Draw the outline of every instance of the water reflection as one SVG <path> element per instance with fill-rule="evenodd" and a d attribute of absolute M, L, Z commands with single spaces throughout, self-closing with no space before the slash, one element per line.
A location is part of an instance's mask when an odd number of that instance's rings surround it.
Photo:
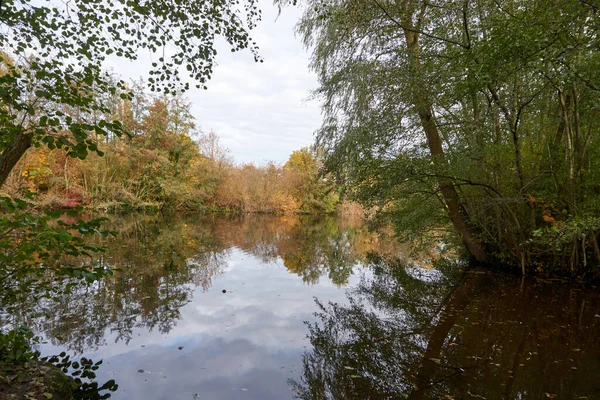
<path fill-rule="evenodd" d="M 303 378 L 289 381 L 300 399 L 562 399 L 600 399 L 600 296 L 597 291 L 574 288 L 562 282 L 520 281 L 516 278 L 483 273 L 470 273 L 460 278 L 451 272 L 456 266 L 440 265 L 437 270 L 427 271 L 409 268 L 397 262 L 386 263 L 382 258 L 374 258 L 371 263 L 374 277 L 362 280 L 358 286 L 348 291 L 349 304 L 319 304 L 318 322 L 309 324 L 309 336 L 313 348 L 303 356 Z"/>
<path fill-rule="evenodd" d="M 95 350 L 107 344 L 106 337 L 109 332 L 112 339 L 129 344 L 136 328 L 143 328 L 150 332 L 156 331 L 160 334 L 168 334 L 181 318 L 181 308 L 192 301 L 194 292 L 199 288 L 203 291 L 210 290 L 214 278 L 224 273 L 234 249 L 239 249 L 263 263 L 282 263 L 288 271 L 301 277 L 306 284 L 313 285 L 326 278 L 338 286 L 346 284 L 353 268 L 363 259 L 366 250 L 393 251 L 394 247 L 381 240 L 378 235 L 370 234 L 357 223 L 350 223 L 332 217 L 314 218 L 259 216 L 231 217 L 197 216 L 161 218 L 156 216 L 113 217 L 107 227 L 117 233 L 116 239 L 96 239 L 108 249 L 99 261 L 118 269 L 114 275 L 87 287 L 74 288 L 69 294 L 61 294 L 30 308 L 30 312 L 12 316 L 14 323 L 24 323 L 33 326 L 55 345 L 79 353 Z"/>
<path fill-rule="evenodd" d="M 430 270 L 412 267 L 386 256 L 403 253 L 394 242 L 365 231 L 360 224 L 337 219 L 259 216 L 235 217 L 168 217 L 138 216 L 112 218 L 110 228 L 119 234 L 115 239 L 96 238 L 109 249 L 98 262 L 119 268 L 113 276 L 33 305 L 5 318 L 2 323 L 27 323 L 48 340 L 41 348 L 43 354 L 55 354 L 64 350 L 105 362 L 98 372 L 98 381 L 113 379 L 120 385 L 114 399 L 336 399 L 600 399 L 600 294 L 595 290 L 575 288 L 560 282 L 527 281 L 486 273 L 457 274 L 463 267 L 448 262 Z"/>

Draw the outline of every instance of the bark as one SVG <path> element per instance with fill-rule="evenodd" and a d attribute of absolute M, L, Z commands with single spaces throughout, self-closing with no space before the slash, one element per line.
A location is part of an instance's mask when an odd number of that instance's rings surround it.
<path fill-rule="evenodd" d="M 19 131 L 0 156 L 0 188 L 3 186 L 11 171 L 27 150 L 31 147 L 32 141 L 32 136 Z"/>
<path fill-rule="evenodd" d="M 595 256 L 598 263 L 600 266 L 600 248 L 598 245 L 596 235 L 593 231 L 592 234 L 592 242 Z"/>
<path fill-rule="evenodd" d="M 512 109 L 510 109 L 504 104 L 501 101 L 496 90 L 488 83 L 488 89 L 495 103 L 503 113 L 511 133 L 515 156 L 515 163 L 519 184 L 519 192 L 524 198 L 524 200 L 529 209 L 530 217 L 530 226 L 531 230 L 536 230 L 535 202 L 534 199 L 528 194 L 526 194 L 525 174 L 522 165 L 521 143 L 518 130 L 520 115 L 525 105 L 520 106 L 514 105 Z"/>
<path fill-rule="evenodd" d="M 569 170 L 568 189 L 568 197 L 570 209 L 574 209 L 575 205 L 575 166 L 574 162 L 575 158 L 574 153 L 573 135 L 569 113 L 570 104 L 566 103 L 565 97 L 563 92 L 559 90 L 559 97 L 565 128 L 567 151 L 567 159 Z"/>
<path fill-rule="evenodd" d="M 452 182 L 449 179 L 439 178 L 440 192 L 441 192 L 450 217 L 455 228 L 461 237 L 462 241 L 472 256 L 479 262 L 488 262 L 489 258 L 486 251 L 476 237 L 478 232 L 476 228 L 468 222 L 468 215 Z M 421 123 L 423 129 L 426 135 L 429 149 L 431 154 L 434 158 L 434 162 L 444 162 L 444 152 L 440 134 L 434 120 L 432 103 L 428 97 L 422 90 L 418 89 L 415 98 L 415 104 Z M 421 77 L 422 70 L 419 57 L 419 46 L 417 33 L 413 30 L 404 29 L 404 33 L 407 44 L 407 49 L 410 63 L 413 75 L 419 88 L 425 87 Z"/>

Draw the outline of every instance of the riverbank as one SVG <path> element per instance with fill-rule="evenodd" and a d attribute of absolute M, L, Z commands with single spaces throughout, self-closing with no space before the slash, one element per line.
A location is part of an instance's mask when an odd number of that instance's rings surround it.
<path fill-rule="evenodd" d="M 261 214 L 272 215 L 340 215 L 355 218 L 363 218 L 364 210 L 358 203 L 346 202 L 340 202 L 334 207 L 328 210 L 314 209 L 310 210 L 297 208 L 291 209 L 284 207 L 275 207 L 260 209 L 245 209 L 241 207 L 224 207 L 213 204 L 187 203 L 178 207 L 171 204 L 158 202 L 128 202 L 106 201 L 100 202 L 76 200 L 70 198 L 48 197 L 43 197 L 28 201 L 36 208 L 41 210 L 64 211 L 75 209 L 81 209 L 86 211 L 106 213 L 157 213 L 165 211 L 179 213 L 195 213 L 221 215 Z"/>
<path fill-rule="evenodd" d="M 32 361 L 13 363 L 5 361 L 0 361 L 0 398 L 8 400 L 14 399 L 17 400 L 72 400 L 75 392 L 78 386 L 74 379 L 66 374 L 58 368 L 50 364 L 44 363 L 38 360 L 30 360 Z"/>

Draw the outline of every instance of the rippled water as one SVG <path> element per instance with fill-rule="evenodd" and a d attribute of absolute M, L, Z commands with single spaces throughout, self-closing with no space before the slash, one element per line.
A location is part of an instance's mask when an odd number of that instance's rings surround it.
<path fill-rule="evenodd" d="M 111 396 L 115 399 L 453 399 L 600 399 L 600 296 L 597 289 L 576 287 L 559 281 L 526 280 L 479 271 L 463 274 L 459 263 L 446 263 L 422 269 L 402 260 L 403 250 L 394 242 L 366 232 L 359 223 L 332 218 L 313 218 L 250 216 L 237 218 L 215 217 L 173 217 L 132 216 L 112 219 L 110 227 L 120 235 L 104 243 L 109 248 L 102 261 L 120 269 L 114 276 L 62 297 L 59 302 L 46 302 L 15 318 L 32 324 L 48 341 L 39 348 L 45 355 L 63 351 L 104 361 L 97 380 L 115 379 L 120 388 Z M 393 262 L 373 253 L 399 257 Z"/>

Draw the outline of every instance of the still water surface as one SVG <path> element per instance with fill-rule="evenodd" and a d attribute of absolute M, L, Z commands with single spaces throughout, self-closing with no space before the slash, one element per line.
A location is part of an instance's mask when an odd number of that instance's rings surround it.
<path fill-rule="evenodd" d="M 142 215 L 112 219 L 110 228 L 118 232 L 118 237 L 104 243 L 109 248 L 102 261 L 121 270 L 111 277 L 37 308 L 30 321 L 48 341 L 39 348 L 45 355 L 64 351 L 104 361 L 97 375 L 100 382 L 114 378 L 119 386 L 112 399 L 512 399 L 600 399 L 600 295 L 596 288 L 582 288 L 555 281 L 543 282 L 481 272 L 462 273 L 460 263 L 439 263 L 433 269 L 413 266 L 403 260 L 403 250 L 392 241 L 365 231 L 358 223 L 340 219 L 254 216 L 236 218 L 195 216 L 166 218 Z M 374 254 L 399 257 L 394 261 Z"/>

